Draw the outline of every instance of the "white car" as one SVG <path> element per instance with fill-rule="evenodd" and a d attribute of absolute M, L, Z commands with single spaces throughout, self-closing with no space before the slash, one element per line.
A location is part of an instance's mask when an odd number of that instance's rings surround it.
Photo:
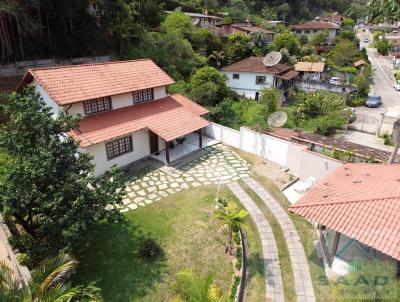
<path fill-rule="evenodd" d="M 341 80 L 337 77 L 331 77 L 329 81 L 330 84 L 339 85 L 341 84 Z"/>
<path fill-rule="evenodd" d="M 400 91 L 400 81 L 397 81 L 395 85 L 394 86 L 394 87 L 396 91 Z"/>

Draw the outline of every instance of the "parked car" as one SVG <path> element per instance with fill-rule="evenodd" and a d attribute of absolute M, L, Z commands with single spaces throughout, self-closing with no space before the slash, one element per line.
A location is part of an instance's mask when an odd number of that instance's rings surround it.
<path fill-rule="evenodd" d="M 380 106 L 382 102 L 381 97 L 377 95 L 370 95 L 365 102 L 365 106 L 372 108 L 376 108 Z"/>
<path fill-rule="evenodd" d="M 397 81 L 396 82 L 395 84 L 394 87 L 396 91 L 400 91 L 400 81 L 399 80 Z"/>
<path fill-rule="evenodd" d="M 369 43 L 369 39 L 367 38 L 365 38 L 364 41 L 364 43 Z"/>
<path fill-rule="evenodd" d="M 348 107 L 345 109 L 349 112 L 348 121 L 349 123 L 353 123 L 357 118 L 355 110 L 355 108 L 349 107 Z"/>
<path fill-rule="evenodd" d="M 339 85 L 341 84 L 341 80 L 337 77 L 331 77 L 329 81 L 330 84 Z"/>

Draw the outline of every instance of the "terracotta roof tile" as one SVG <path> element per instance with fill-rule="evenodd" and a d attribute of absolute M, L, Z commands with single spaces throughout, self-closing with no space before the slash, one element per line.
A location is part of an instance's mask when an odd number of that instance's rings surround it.
<path fill-rule="evenodd" d="M 172 95 L 158 100 L 122 108 L 85 117 L 80 121 L 78 129 L 73 130 L 70 134 L 74 139 L 80 142 L 81 147 L 85 147 L 112 139 L 143 129 L 147 128 L 154 132 L 166 141 L 169 141 L 205 127 L 209 125 L 209 122 L 199 116 L 208 112 L 206 109 L 184 97 L 180 95 Z"/>
<path fill-rule="evenodd" d="M 143 89 L 170 85 L 175 81 L 171 78 L 150 59 L 142 59 L 144 60 L 122 61 L 92 64 L 76 65 L 46 68 L 30 69 L 26 74 L 17 88 L 17 90 L 34 79 L 44 88 L 51 98 L 60 105 L 65 105 L 105 96 L 109 96 Z"/>
<path fill-rule="evenodd" d="M 222 71 L 227 71 L 248 72 L 265 73 L 276 74 L 280 74 L 289 71 L 290 67 L 288 65 L 279 63 L 271 67 L 266 67 L 263 63 L 264 57 L 255 57 L 253 56 L 240 61 L 222 68 Z"/>
<path fill-rule="evenodd" d="M 400 164 L 346 164 L 322 180 L 295 204 L 288 209 L 293 212 L 370 246 L 400 261 Z"/>

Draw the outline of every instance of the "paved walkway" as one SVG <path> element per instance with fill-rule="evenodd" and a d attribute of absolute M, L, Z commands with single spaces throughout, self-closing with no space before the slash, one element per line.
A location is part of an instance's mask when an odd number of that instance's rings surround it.
<path fill-rule="evenodd" d="M 268 223 L 261 211 L 254 202 L 239 185 L 237 182 L 227 184 L 229 188 L 240 201 L 249 213 L 249 214 L 255 223 L 262 242 L 263 254 L 265 271 L 266 283 L 266 301 L 270 302 L 274 301 L 279 302 L 284 302 L 283 286 L 277 246 L 274 237 L 271 226 Z"/>
<path fill-rule="evenodd" d="M 133 176 L 130 180 L 126 182 L 126 194 L 123 200 L 122 212 L 159 201 L 170 194 L 174 194 L 184 189 L 206 185 L 215 184 L 218 180 L 222 183 L 226 183 L 249 177 L 249 164 L 236 153 L 224 145 L 220 144 L 204 148 L 204 154 L 194 160 L 189 162 L 178 168 L 170 167 L 168 172 L 162 169 L 156 169 L 149 167 L 144 168 Z"/>
<path fill-rule="evenodd" d="M 288 214 L 280 205 L 258 182 L 251 178 L 247 178 L 243 180 L 263 201 L 271 211 L 279 223 L 284 234 L 287 245 L 292 266 L 297 297 L 297 302 L 315 302 L 315 297 L 311 277 L 306 256 L 298 234 L 294 225 Z"/>

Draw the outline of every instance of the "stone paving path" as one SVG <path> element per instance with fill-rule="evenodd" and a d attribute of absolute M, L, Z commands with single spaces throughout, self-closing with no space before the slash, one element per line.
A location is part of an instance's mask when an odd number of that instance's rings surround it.
<path fill-rule="evenodd" d="M 295 286 L 298 302 L 315 302 L 315 296 L 313 288 L 312 281 L 306 256 L 301 242 L 295 227 L 287 212 L 279 204 L 258 182 L 251 178 L 247 178 L 243 180 L 263 201 L 271 211 L 276 218 L 282 229 L 287 245 L 294 276 Z"/>
<path fill-rule="evenodd" d="M 236 181 L 227 185 L 229 188 L 240 201 L 249 213 L 255 224 L 259 233 L 262 243 L 263 255 L 265 271 L 266 285 L 266 301 L 270 302 L 274 301 L 279 302 L 284 302 L 283 286 L 280 265 L 277 246 L 274 237 L 271 226 L 269 224 L 261 211 L 254 202 L 240 186 Z"/>
<path fill-rule="evenodd" d="M 161 169 L 156 169 L 149 167 L 142 170 L 126 182 L 126 194 L 123 200 L 123 204 L 121 208 L 121 212 L 125 212 L 131 209 L 135 209 L 141 206 L 157 202 L 171 194 L 175 194 L 183 189 L 205 185 L 215 184 L 219 179 L 222 183 L 226 183 L 249 177 L 249 169 L 250 165 L 235 152 L 221 144 L 216 145 L 204 148 L 205 154 L 184 165 L 178 169 L 172 168 L 167 173 Z"/>

